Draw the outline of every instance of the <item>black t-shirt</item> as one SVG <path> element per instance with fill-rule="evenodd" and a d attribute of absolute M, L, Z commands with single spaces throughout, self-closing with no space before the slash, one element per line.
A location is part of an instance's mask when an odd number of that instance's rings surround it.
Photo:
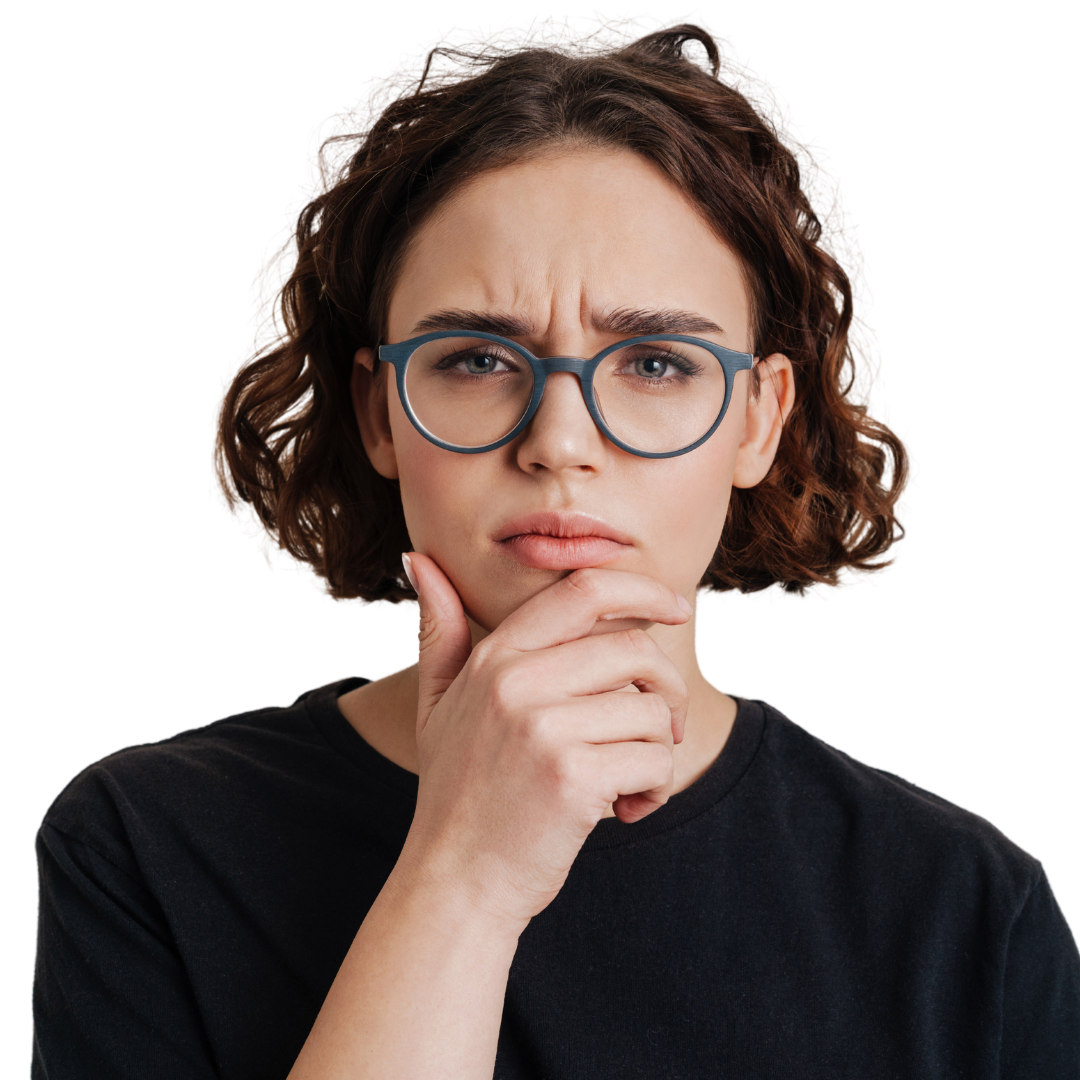
<path fill-rule="evenodd" d="M 728 745 L 702 778 L 638 824 L 603 819 L 587 840 L 559 896 L 524 930 L 510 973 L 495 1073 L 499 1080 L 759 1078 L 913 1078 L 1080 1078 L 1080 957 L 1038 863 L 979 818 L 830 748 L 761 702 L 742 701 Z M 289 708 L 263 709 L 111 756 L 80 774 L 51 807 L 40 832 L 41 904 L 35 995 L 34 1076 L 40 1080 L 83 1078 L 270 1080 L 287 1076 L 362 919 L 394 866 L 411 823 L 418 779 L 372 750 L 339 713 L 335 698 L 363 681 L 350 680 L 309 693 Z"/>

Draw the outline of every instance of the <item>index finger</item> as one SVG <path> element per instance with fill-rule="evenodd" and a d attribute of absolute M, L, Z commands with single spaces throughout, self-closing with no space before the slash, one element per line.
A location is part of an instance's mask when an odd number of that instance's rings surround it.
<path fill-rule="evenodd" d="M 579 569 L 539 593 L 506 618 L 491 636 L 505 646 L 518 651 L 531 651 L 554 646 L 586 636 L 598 622 L 610 620 L 644 620 L 678 626 L 689 619 L 692 608 L 686 599 L 653 578 L 628 572 L 598 568 Z"/>

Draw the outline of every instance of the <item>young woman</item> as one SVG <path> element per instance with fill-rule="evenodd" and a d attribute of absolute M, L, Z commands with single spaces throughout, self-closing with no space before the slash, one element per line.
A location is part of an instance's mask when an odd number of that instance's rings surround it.
<path fill-rule="evenodd" d="M 34 1075 L 44 1077 L 764 1077 L 1075 1077 L 1080 1069 L 1080 958 L 1038 864 L 979 818 L 827 747 L 762 702 L 732 699 L 704 681 L 694 653 L 694 608 L 697 589 L 806 588 L 849 568 L 874 569 L 898 533 L 892 510 L 906 471 L 902 444 L 849 398 L 851 293 L 844 272 L 824 250 L 792 156 L 742 96 L 717 79 L 717 49 L 704 31 L 682 26 L 608 53 L 515 52 L 397 100 L 357 142 L 348 166 L 300 216 L 297 265 L 282 295 L 286 337 L 239 373 L 222 408 L 222 476 L 288 550 L 315 567 L 336 597 L 420 601 L 419 664 L 375 684 L 354 678 L 308 693 L 290 707 L 243 715 L 109 758 L 82 773 L 51 807 L 40 834 L 42 897 Z M 711 72 L 682 57 L 686 40 L 704 45 Z"/>

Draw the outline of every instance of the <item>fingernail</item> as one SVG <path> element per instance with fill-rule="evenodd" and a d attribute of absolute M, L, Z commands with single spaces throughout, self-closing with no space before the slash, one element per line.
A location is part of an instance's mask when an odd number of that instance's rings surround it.
<path fill-rule="evenodd" d="M 402 563 L 407 579 L 414 590 L 419 596 L 419 591 L 416 578 L 414 572 L 411 558 L 409 554 L 402 554 Z"/>
<path fill-rule="evenodd" d="M 680 594 L 677 594 L 677 600 L 680 607 L 686 614 L 692 614 L 693 610 L 691 603 L 685 597 Z"/>

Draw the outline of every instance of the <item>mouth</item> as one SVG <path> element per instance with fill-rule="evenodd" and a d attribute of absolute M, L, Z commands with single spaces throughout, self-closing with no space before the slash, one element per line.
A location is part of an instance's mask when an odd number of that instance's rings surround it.
<path fill-rule="evenodd" d="M 631 546 L 610 538 L 597 536 L 563 537 L 546 536 L 540 532 L 525 532 L 498 542 L 500 547 L 518 563 L 540 570 L 579 570 L 587 566 L 601 566 L 632 550 Z"/>
<path fill-rule="evenodd" d="M 522 565 L 540 569 L 557 570 L 571 570 L 607 564 L 633 548 L 630 538 L 599 519 L 582 513 L 541 512 L 515 519 L 498 530 L 493 539 L 500 548 Z"/>
<path fill-rule="evenodd" d="M 522 536 L 534 535 L 554 539 L 603 539 L 621 546 L 632 546 L 633 542 L 627 535 L 615 529 L 600 519 L 580 512 L 539 512 L 517 518 L 500 528 L 492 538 L 497 542 L 507 542 Z"/>

